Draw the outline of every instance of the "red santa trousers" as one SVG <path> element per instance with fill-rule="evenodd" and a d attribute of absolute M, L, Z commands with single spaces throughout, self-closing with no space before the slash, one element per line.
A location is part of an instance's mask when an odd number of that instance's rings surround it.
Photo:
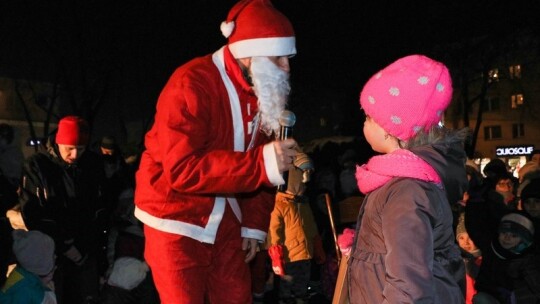
<path fill-rule="evenodd" d="M 155 284 L 162 304 L 177 303 L 201 304 L 205 303 L 242 304 L 251 303 L 251 284 L 249 266 L 244 262 L 246 254 L 242 249 L 241 228 L 240 223 L 228 205 L 223 218 L 220 224 L 214 244 L 208 244 L 183 236 L 159 231 L 147 226 L 144 227 L 146 241 L 145 258 L 151 269 Z"/>

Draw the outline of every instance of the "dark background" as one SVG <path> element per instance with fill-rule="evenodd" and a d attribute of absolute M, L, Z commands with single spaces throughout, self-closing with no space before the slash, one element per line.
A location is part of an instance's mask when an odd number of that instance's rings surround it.
<path fill-rule="evenodd" d="M 121 115 L 121 120 L 151 120 L 158 94 L 175 68 L 194 57 L 211 53 L 227 42 L 220 33 L 219 25 L 235 2 L 228 0 L 166 1 L 123 0 L 55 1 L 3 0 L 0 4 L 0 76 L 36 81 L 60 82 L 77 104 L 102 103 L 91 108 L 93 117 L 107 117 L 101 122 L 115 121 L 114 114 Z M 298 54 L 291 60 L 293 90 L 290 105 L 298 118 L 296 133 L 300 140 L 333 135 L 361 135 L 362 118 L 359 112 L 358 96 L 363 84 L 372 74 L 398 58 L 413 53 L 431 55 L 434 47 L 460 41 L 489 33 L 510 32 L 524 26 L 538 27 L 538 1 L 442 1 L 289 0 L 274 0 L 274 5 L 288 16 L 296 30 Z M 81 108 L 74 107 L 64 111 L 81 112 Z M 321 128 L 321 118 L 327 123 Z"/>

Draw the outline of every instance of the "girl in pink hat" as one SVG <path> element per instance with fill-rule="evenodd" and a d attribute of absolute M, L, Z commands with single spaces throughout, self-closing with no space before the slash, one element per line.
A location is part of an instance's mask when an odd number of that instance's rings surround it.
<path fill-rule="evenodd" d="M 348 279 L 350 303 L 464 303 L 464 295 L 460 286 L 464 286 L 465 272 L 459 249 L 455 241 L 450 203 L 455 203 L 460 199 L 467 184 L 465 169 L 466 156 L 462 146 L 466 131 L 451 131 L 441 126 L 442 115 L 452 98 L 452 88 L 450 74 L 445 65 L 421 55 L 413 55 L 399 59 L 373 76 L 366 84 L 361 92 L 360 103 L 366 115 L 363 131 L 366 139 L 374 151 L 381 153 L 357 168 L 356 176 L 359 188 L 366 195 L 357 224 L 356 240 L 353 246 L 349 262 Z"/>

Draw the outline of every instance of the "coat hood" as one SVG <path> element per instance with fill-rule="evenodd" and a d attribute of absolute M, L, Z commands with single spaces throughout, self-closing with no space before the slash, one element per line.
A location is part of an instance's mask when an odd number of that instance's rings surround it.
<path fill-rule="evenodd" d="M 449 132 L 445 138 L 433 144 L 420 146 L 411 148 L 410 150 L 432 166 L 439 175 L 443 182 L 449 202 L 453 204 L 460 200 L 468 187 L 468 182 L 465 169 L 465 165 L 467 157 L 463 147 L 463 139 L 459 132 Z"/>

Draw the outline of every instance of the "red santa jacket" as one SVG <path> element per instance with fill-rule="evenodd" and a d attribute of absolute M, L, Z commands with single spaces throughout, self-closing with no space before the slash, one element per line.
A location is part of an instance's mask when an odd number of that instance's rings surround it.
<path fill-rule="evenodd" d="M 147 225 L 161 231 L 183 235 L 207 243 L 214 243 L 217 230 L 225 209 L 228 203 L 242 224 L 242 236 L 265 240 L 274 201 L 275 186 L 284 182 L 277 168 L 274 149 L 269 138 L 259 131 L 249 131 L 256 109 L 256 97 L 242 79 L 240 69 L 225 46 L 212 55 L 194 59 L 177 69 L 170 78 L 158 99 L 154 125 L 145 137 L 146 149 L 142 156 L 140 166 L 136 175 L 135 216 Z M 254 147 L 247 150 L 253 134 L 257 134 Z"/>

